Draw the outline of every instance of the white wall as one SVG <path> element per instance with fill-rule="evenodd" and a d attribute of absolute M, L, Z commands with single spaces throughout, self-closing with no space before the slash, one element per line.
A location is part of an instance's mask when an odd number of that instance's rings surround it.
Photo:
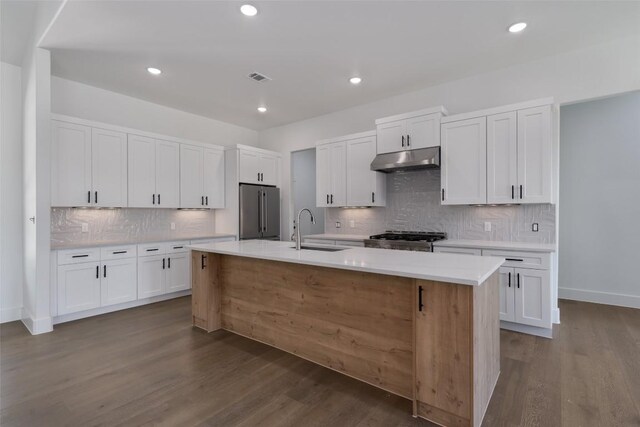
<path fill-rule="evenodd" d="M 640 308 L 640 282 L 638 278 L 638 262 L 640 258 L 640 167 L 640 91 L 604 99 L 567 106 L 561 109 L 560 185 L 561 192 L 559 258 L 559 297 Z"/>
<path fill-rule="evenodd" d="M 314 146 L 316 140 L 374 129 L 376 118 L 444 104 L 451 114 L 545 97 L 552 96 L 560 103 L 566 103 L 634 90 L 640 87 L 640 37 L 624 39 L 518 65 L 405 94 L 260 132 L 260 147 L 283 152 L 282 194 L 283 198 L 283 236 L 290 227 L 290 152 Z"/>
<path fill-rule="evenodd" d="M 52 80 L 52 112 L 81 118 L 180 138 L 184 138 L 196 141 L 227 145 L 238 144 L 257 145 L 258 139 L 258 133 L 253 130 L 185 112 L 128 96 L 54 76 Z"/>
<path fill-rule="evenodd" d="M 293 212 L 297 214 L 301 208 L 311 208 L 314 212 L 316 224 L 312 224 L 306 212 L 301 219 L 301 235 L 318 234 L 323 233 L 325 220 L 324 215 L 324 210 L 314 209 L 316 201 L 316 155 L 315 150 L 304 150 L 293 153 L 292 158 L 292 181 L 293 189 L 292 191 L 294 203 Z M 287 240 L 291 236 L 286 234 L 287 228 L 282 235 L 282 240 Z"/>
<path fill-rule="evenodd" d="M 22 208 L 22 102 L 21 71 L 19 67 L 2 62 L 0 72 L 1 83 L 0 94 L 0 201 L 0 322 L 19 320 L 22 316 L 22 292 L 23 287 L 22 238 L 23 219 Z"/>

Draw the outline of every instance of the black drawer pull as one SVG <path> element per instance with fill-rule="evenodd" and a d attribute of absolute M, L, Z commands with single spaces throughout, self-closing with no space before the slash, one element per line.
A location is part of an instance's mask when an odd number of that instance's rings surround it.
<path fill-rule="evenodd" d="M 423 290 L 424 290 L 423 286 L 419 286 L 419 290 L 418 295 L 419 299 L 419 303 L 418 305 L 419 311 L 423 311 L 424 306 L 423 301 Z"/>
<path fill-rule="evenodd" d="M 73 255 L 72 258 L 82 258 L 90 256 L 87 254 L 83 254 L 85 255 Z"/>
<path fill-rule="evenodd" d="M 184 247 L 182 246 L 174 246 L 173 249 L 181 249 Z"/>
<path fill-rule="evenodd" d="M 124 250 L 126 251 L 114 251 L 113 254 L 124 254 L 128 252 L 129 251 Z"/>
<path fill-rule="evenodd" d="M 160 250 L 157 248 L 153 248 L 155 249 L 146 249 L 147 252 L 151 252 Z"/>
<path fill-rule="evenodd" d="M 508 275 L 508 287 L 511 287 L 511 272 L 509 272 Z"/>
<path fill-rule="evenodd" d="M 513 258 L 505 258 L 506 261 L 512 261 L 521 262 L 525 261 L 523 259 Z"/>

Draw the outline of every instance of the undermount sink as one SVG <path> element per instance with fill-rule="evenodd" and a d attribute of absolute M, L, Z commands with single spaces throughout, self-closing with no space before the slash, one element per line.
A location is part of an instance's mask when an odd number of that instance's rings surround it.
<path fill-rule="evenodd" d="M 329 252 L 334 252 L 341 251 L 346 249 L 348 248 L 336 247 L 326 247 L 314 246 L 302 245 L 301 248 L 303 250 L 311 250 Z M 290 248 L 295 249 L 295 245 Z"/>

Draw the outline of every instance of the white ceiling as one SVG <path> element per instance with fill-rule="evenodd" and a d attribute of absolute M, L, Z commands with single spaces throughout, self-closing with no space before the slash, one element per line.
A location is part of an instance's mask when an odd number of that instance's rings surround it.
<path fill-rule="evenodd" d="M 82 1 L 70 0 L 45 38 L 43 46 L 53 50 L 52 72 L 56 75 L 224 121 L 259 130 L 315 116 L 470 75 L 630 35 L 640 34 L 640 2 L 532 1 L 528 2 L 344 1 L 255 1 L 260 13 L 252 19 L 239 14 L 240 1 Z M 523 20 L 530 25 L 523 33 L 515 35 L 506 31 L 507 25 Z M 274 79 L 265 83 L 257 83 L 245 77 L 255 70 Z M 148 65 L 163 69 L 162 76 L 154 77 L 145 72 Z M 347 79 L 355 74 L 364 78 L 361 86 L 352 86 Z M 259 114 L 255 108 L 263 103 L 270 109 L 267 114 Z"/>

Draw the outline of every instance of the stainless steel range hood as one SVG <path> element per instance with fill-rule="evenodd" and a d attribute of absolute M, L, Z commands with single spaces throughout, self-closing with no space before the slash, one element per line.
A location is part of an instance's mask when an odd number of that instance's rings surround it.
<path fill-rule="evenodd" d="M 391 153 L 380 154 L 376 156 L 371 164 L 370 170 L 388 173 L 398 171 L 402 171 L 422 169 L 439 169 L 440 165 L 440 146 L 435 146 L 422 149 L 410 150 Z"/>

